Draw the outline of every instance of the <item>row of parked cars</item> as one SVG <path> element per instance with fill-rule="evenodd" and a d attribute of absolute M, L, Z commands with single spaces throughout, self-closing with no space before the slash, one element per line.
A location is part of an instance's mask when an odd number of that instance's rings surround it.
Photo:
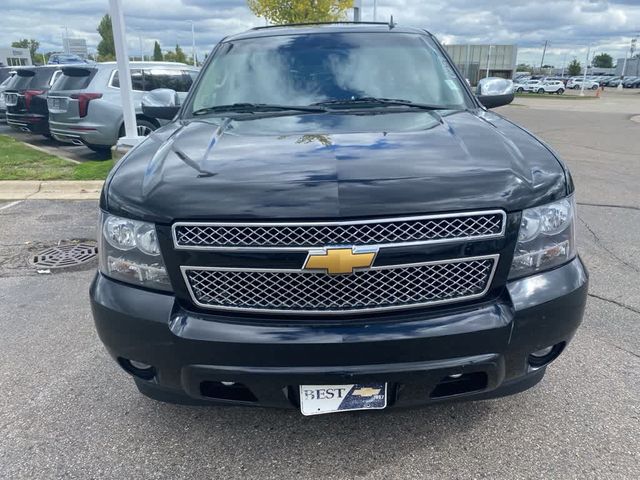
<path fill-rule="evenodd" d="M 566 77 L 543 77 L 539 78 L 525 77 L 521 77 L 514 80 L 514 90 L 519 93 L 525 92 L 540 93 L 549 93 L 562 94 L 568 89 L 578 90 L 582 89 L 583 83 L 585 89 L 596 90 L 601 87 L 616 87 L 621 84 L 626 88 L 640 88 L 640 77 L 634 76 L 626 76 L 623 78 L 620 76 L 607 75 L 605 76 L 587 76 L 586 79 L 582 76 Z"/>
<path fill-rule="evenodd" d="M 31 67 L 21 67 L 2 72 L 7 77 L 0 84 L 0 120 L 21 131 L 49 136 L 61 142 L 84 145 L 95 151 L 108 151 L 124 133 L 123 111 L 119 89 L 120 84 L 119 73 L 115 62 Z M 145 116 L 142 111 L 141 100 L 145 92 L 160 88 L 168 88 L 178 92 L 178 96 L 184 98 L 198 73 L 197 69 L 186 64 L 167 62 L 131 62 L 131 77 L 133 88 L 133 100 L 135 108 L 139 135 L 147 135 L 161 126 L 162 120 Z"/>

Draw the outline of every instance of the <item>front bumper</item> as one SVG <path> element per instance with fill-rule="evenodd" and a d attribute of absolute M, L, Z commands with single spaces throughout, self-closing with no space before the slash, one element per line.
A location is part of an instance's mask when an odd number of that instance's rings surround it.
<path fill-rule="evenodd" d="M 351 384 L 377 381 L 389 383 L 389 406 L 408 406 L 451 399 L 495 397 L 523 390 L 537 383 L 543 376 L 545 367 L 533 368 L 528 361 L 530 353 L 552 345 L 564 346 L 570 341 L 581 322 L 587 295 L 588 277 L 582 262 L 577 259 L 552 271 L 510 282 L 497 299 L 477 305 L 434 311 L 411 312 L 393 316 L 393 320 L 369 316 L 350 323 L 322 325 L 317 320 L 308 324 L 271 323 L 248 320 L 240 322 L 237 316 L 189 311 L 178 303 L 174 296 L 138 289 L 97 274 L 91 288 L 92 309 L 99 336 L 113 357 L 126 368 L 128 359 L 154 366 L 152 379 L 135 378 L 142 393 L 161 400 L 183 403 L 227 403 L 296 408 L 298 404 L 298 384 Z M 460 379 L 452 382 L 451 375 L 461 375 Z M 228 388 L 220 382 L 235 382 Z"/>

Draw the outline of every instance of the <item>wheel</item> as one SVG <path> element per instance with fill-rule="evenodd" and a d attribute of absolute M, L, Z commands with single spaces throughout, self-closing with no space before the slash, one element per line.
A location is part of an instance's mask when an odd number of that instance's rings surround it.
<path fill-rule="evenodd" d="M 151 133 L 158 128 L 155 124 L 149 121 L 141 119 L 138 119 L 136 123 L 137 123 L 137 132 L 139 136 L 147 136 Z"/>
<path fill-rule="evenodd" d="M 556 93 L 556 94 L 561 95 L 564 93 L 564 89 L 561 88 L 557 90 Z"/>
<path fill-rule="evenodd" d="M 597 90 L 599 87 L 597 85 L 593 85 L 591 88 L 591 90 Z"/>
<path fill-rule="evenodd" d="M 541 88 L 537 90 L 537 93 L 540 94 L 544 94 L 545 92 L 546 91 L 542 88 Z"/>
<path fill-rule="evenodd" d="M 147 136 L 158 128 L 160 128 L 156 124 L 150 121 L 143 119 L 136 119 L 137 127 L 137 132 L 139 136 Z M 125 136 L 125 127 L 123 123 L 119 132 L 119 137 Z"/>
<path fill-rule="evenodd" d="M 521 87 L 518 87 L 516 90 L 517 93 L 521 93 L 525 90 Z"/>

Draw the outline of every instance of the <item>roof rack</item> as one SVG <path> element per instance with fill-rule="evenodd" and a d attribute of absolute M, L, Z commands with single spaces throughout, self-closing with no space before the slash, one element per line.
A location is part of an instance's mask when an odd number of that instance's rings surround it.
<path fill-rule="evenodd" d="M 258 30 L 275 28 L 286 27 L 304 26 L 323 25 L 380 25 L 389 26 L 391 29 L 397 25 L 393 21 L 393 17 L 391 17 L 391 22 L 373 22 L 369 21 L 365 22 L 343 21 L 323 22 L 309 22 L 299 23 L 285 24 L 271 25 L 254 27 L 250 30 Z"/>

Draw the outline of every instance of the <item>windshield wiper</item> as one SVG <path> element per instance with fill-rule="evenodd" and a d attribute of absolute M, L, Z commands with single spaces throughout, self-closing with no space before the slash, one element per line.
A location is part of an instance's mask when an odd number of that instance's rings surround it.
<path fill-rule="evenodd" d="M 418 103 L 408 100 L 372 97 L 356 97 L 358 98 L 342 99 L 338 99 L 314 103 L 313 106 L 326 106 L 330 107 L 335 106 L 341 107 L 343 106 L 348 108 L 352 106 L 359 107 L 399 106 L 403 106 L 422 109 L 425 110 L 448 110 L 459 109 L 459 107 L 454 107 L 441 105 Z"/>
<path fill-rule="evenodd" d="M 300 106 L 284 105 L 255 103 L 233 103 L 235 104 L 219 105 L 198 109 L 193 112 L 193 116 L 201 116 L 206 114 L 231 112 L 236 113 L 274 112 L 279 111 L 296 111 L 314 113 L 322 113 L 326 112 L 326 109 L 319 106 Z"/>

